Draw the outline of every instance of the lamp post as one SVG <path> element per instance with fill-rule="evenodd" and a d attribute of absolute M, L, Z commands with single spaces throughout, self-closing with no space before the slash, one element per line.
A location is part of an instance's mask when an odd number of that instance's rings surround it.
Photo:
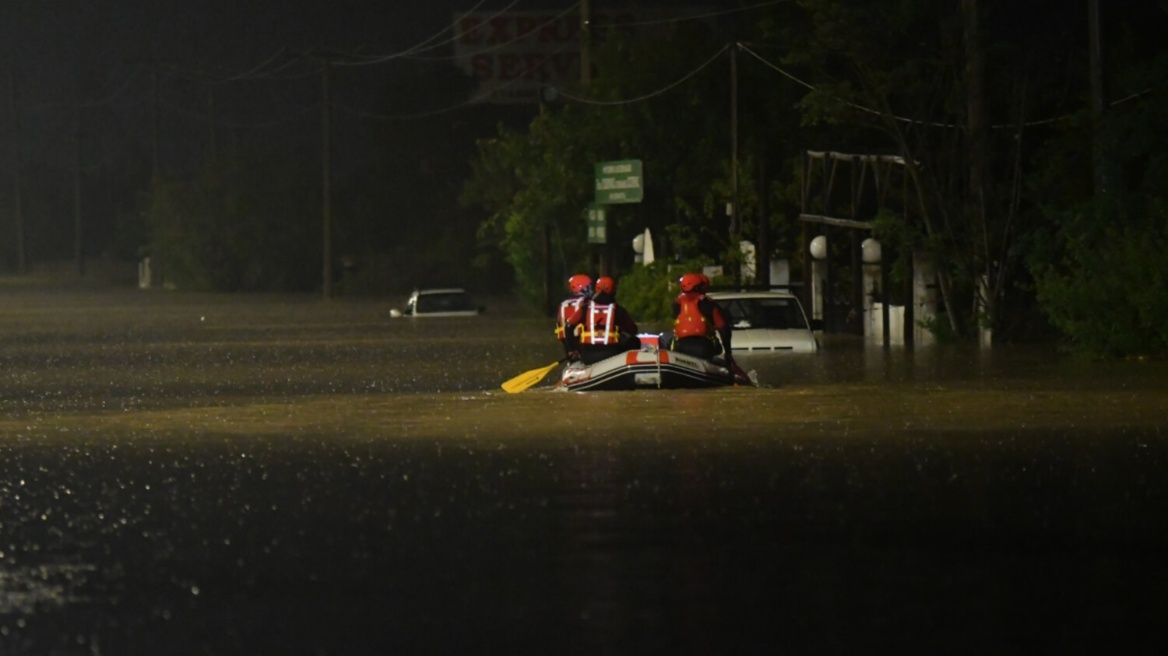
<path fill-rule="evenodd" d="M 824 306 L 823 297 L 825 292 L 826 268 L 826 259 L 828 251 L 827 236 L 819 235 L 811 240 L 809 250 L 812 258 L 811 269 L 812 320 L 817 319 L 827 323 L 824 316 Z"/>
<path fill-rule="evenodd" d="M 872 312 L 874 297 L 879 296 L 881 300 L 882 330 L 884 337 L 884 346 L 889 346 L 889 315 L 887 297 L 885 292 L 882 257 L 882 247 L 879 241 L 873 238 L 866 238 L 861 244 L 861 257 L 863 264 L 863 315 L 865 324 L 864 329 L 865 338 L 870 339 L 876 336 L 874 331 L 875 319 Z"/>

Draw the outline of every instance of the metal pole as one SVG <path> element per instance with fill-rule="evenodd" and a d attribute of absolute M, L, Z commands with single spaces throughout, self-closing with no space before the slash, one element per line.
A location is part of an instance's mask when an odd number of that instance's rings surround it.
<path fill-rule="evenodd" d="M 22 202 L 22 190 L 23 184 L 21 172 L 22 164 L 22 157 L 21 148 L 22 136 L 20 108 L 14 73 L 10 67 L 9 75 L 10 105 L 14 128 L 13 145 L 14 173 L 13 179 L 14 191 L 13 198 L 14 206 L 15 238 L 17 254 L 17 274 L 22 275 L 26 274 L 27 266 L 23 211 Z"/>
<path fill-rule="evenodd" d="M 904 333 L 903 337 L 905 346 L 910 350 L 915 347 L 915 306 L 922 300 L 917 298 L 915 281 L 916 277 L 916 253 L 910 249 L 905 256 L 908 267 L 906 288 L 906 299 L 904 313 L 903 327 Z"/>
<path fill-rule="evenodd" d="M 1103 57 L 1099 0 L 1088 0 L 1090 54 L 1089 59 L 1092 100 L 1091 104 L 1093 124 L 1093 157 L 1095 192 L 1099 195 L 1107 190 L 1107 176 L 1105 170 L 1105 150 L 1102 143 L 1101 127 L 1105 106 L 1105 86 L 1103 72 Z"/>
<path fill-rule="evenodd" d="M 889 258 L 888 253 L 886 250 L 882 255 L 880 264 L 882 308 L 881 309 L 883 328 L 883 346 L 886 351 L 890 346 L 890 292 L 889 287 L 890 283 Z"/>
<path fill-rule="evenodd" d="M 83 237 L 82 204 L 82 146 L 81 105 L 79 99 L 75 103 L 75 150 L 73 178 L 74 242 L 74 252 L 77 275 L 83 276 L 85 271 L 82 241 Z"/>
<path fill-rule="evenodd" d="M 158 184 L 160 176 L 160 122 L 159 99 L 159 90 L 158 73 L 156 69 L 151 72 L 152 86 L 152 124 L 151 145 L 152 167 L 151 171 L 152 175 L 152 183 Z"/>
<path fill-rule="evenodd" d="M 323 298 L 328 301 L 332 296 L 332 218 L 331 193 L 331 172 L 330 168 L 331 152 L 331 72 L 332 62 L 328 55 L 325 55 L 322 79 L 323 104 L 322 111 L 322 276 Z"/>
<path fill-rule="evenodd" d="M 215 91 L 214 82 L 208 82 L 208 96 L 209 134 L 210 144 L 209 142 L 210 157 L 213 163 L 218 159 L 217 152 L 217 134 L 215 98 Z"/>
<path fill-rule="evenodd" d="M 738 180 L 738 93 L 737 84 L 738 80 L 736 54 L 738 44 L 734 43 L 731 48 L 730 58 L 731 70 L 731 188 L 732 192 L 729 234 L 732 248 L 737 248 L 738 222 L 739 209 L 738 204 L 739 199 Z M 735 280 L 739 277 L 735 273 Z"/>
<path fill-rule="evenodd" d="M 581 0 L 580 7 L 581 68 L 581 84 L 585 89 L 590 85 L 591 75 L 591 42 L 590 23 L 591 17 L 590 0 Z"/>
<path fill-rule="evenodd" d="M 580 79 L 582 88 L 586 90 L 590 86 L 591 78 L 591 34 L 590 30 L 591 16 L 591 0 L 580 0 Z M 551 280 L 553 276 L 550 266 L 550 238 L 547 234 L 548 229 L 545 221 L 545 240 L 544 247 L 545 264 L 544 271 L 545 305 L 549 310 L 553 307 L 552 294 L 553 287 Z M 605 275 L 607 265 L 603 245 L 588 244 L 589 260 L 599 275 Z"/>

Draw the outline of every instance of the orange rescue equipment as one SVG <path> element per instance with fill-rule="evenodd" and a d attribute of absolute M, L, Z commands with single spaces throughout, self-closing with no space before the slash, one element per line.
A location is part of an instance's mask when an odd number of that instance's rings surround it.
<path fill-rule="evenodd" d="M 674 335 L 677 339 L 695 336 L 713 338 L 716 332 L 711 320 L 703 313 L 699 303 L 705 298 L 698 293 L 682 293 L 675 299 L 679 307 L 679 311 L 674 324 Z"/>
<path fill-rule="evenodd" d="M 619 331 L 614 325 L 616 312 L 614 304 L 602 304 L 594 302 L 589 304 L 587 319 L 582 325 L 583 330 L 580 334 L 580 343 L 597 345 L 616 344 L 620 341 Z"/>
<path fill-rule="evenodd" d="M 558 317 L 557 324 L 555 328 L 555 334 L 558 340 L 562 342 L 565 338 L 565 325 L 567 320 L 586 299 L 582 296 L 567 299 L 561 302 L 558 312 Z"/>

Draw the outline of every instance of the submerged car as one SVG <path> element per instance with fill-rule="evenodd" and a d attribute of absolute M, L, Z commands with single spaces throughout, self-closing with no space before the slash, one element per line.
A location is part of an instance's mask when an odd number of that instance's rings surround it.
<path fill-rule="evenodd" d="M 737 353 L 780 351 L 808 353 L 818 351 L 819 345 L 798 297 L 788 292 L 774 291 L 718 291 L 707 294 L 729 314 L 732 325 L 732 350 Z"/>
<path fill-rule="evenodd" d="M 470 295 L 463 288 L 417 289 L 410 296 L 404 309 L 392 309 L 390 313 L 392 317 L 436 317 L 477 316 L 485 311 L 484 307 L 475 305 Z"/>

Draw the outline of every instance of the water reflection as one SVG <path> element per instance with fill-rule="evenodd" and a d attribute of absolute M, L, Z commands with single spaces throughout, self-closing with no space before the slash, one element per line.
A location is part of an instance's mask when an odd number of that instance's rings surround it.
<path fill-rule="evenodd" d="M 558 358 L 547 320 L 502 312 L 433 324 L 387 318 L 391 304 L 121 296 L 13 301 L 1 307 L 0 419 L 0 654 L 509 653 L 743 653 L 877 651 L 1051 652 L 1112 643 L 1118 631 L 1136 652 L 1159 645 L 1159 624 L 1168 608 L 1168 569 L 1161 563 L 1168 513 L 1165 363 L 1079 363 L 1038 348 L 891 350 L 833 341 L 820 354 L 742 357 L 744 367 L 758 371 L 762 388 L 579 394 L 540 388 L 509 396 L 497 388 L 504 379 Z"/>
<path fill-rule="evenodd" d="M 0 615 L 30 615 L 40 610 L 55 610 L 70 604 L 80 604 L 90 600 L 78 594 L 95 570 L 95 565 L 84 563 L 42 563 L 32 567 L 19 567 L 0 572 Z"/>

